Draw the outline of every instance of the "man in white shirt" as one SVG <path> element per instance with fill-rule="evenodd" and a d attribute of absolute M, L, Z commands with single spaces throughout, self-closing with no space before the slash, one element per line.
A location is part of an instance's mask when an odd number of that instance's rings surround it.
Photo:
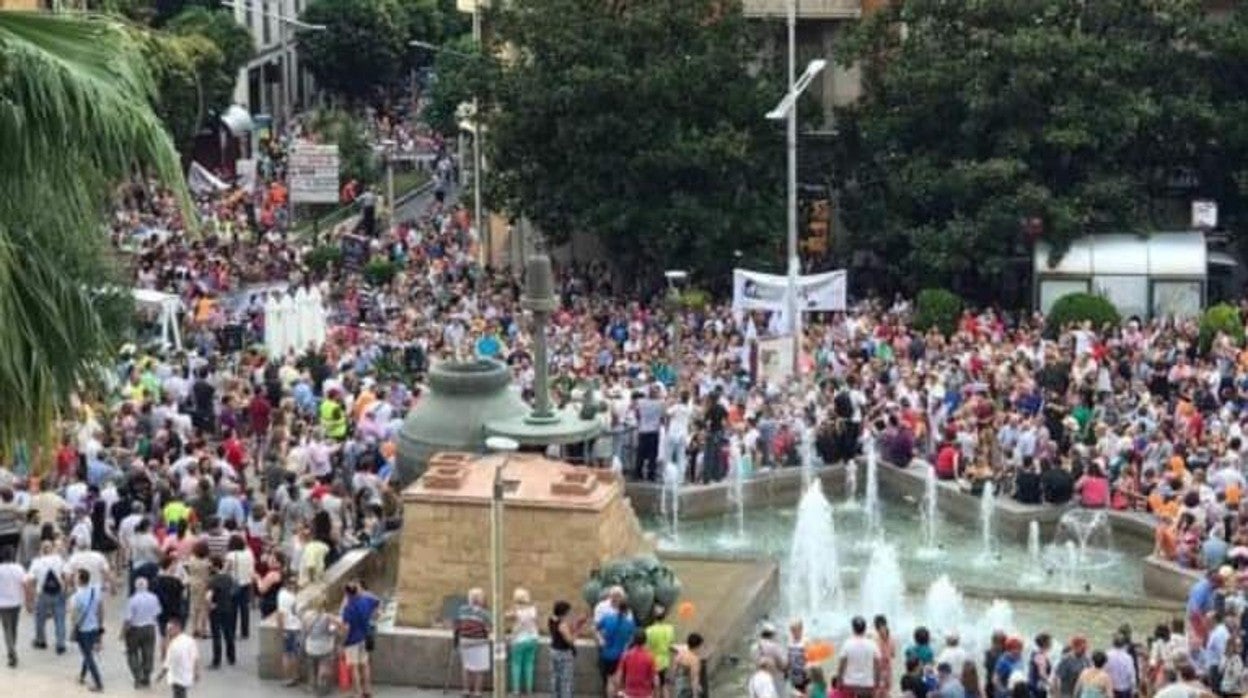
<path fill-rule="evenodd" d="M 69 577 L 65 574 L 66 566 L 64 559 L 56 550 L 55 542 L 45 541 L 41 544 L 40 555 L 32 561 L 27 576 L 27 583 L 36 597 L 35 612 L 35 634 L 34 647 L 38 649 L 47 649 L 46 626 L 49 615 L 53 620 L 55 631 L 55 646 L 57 654 L 64 654 L 66 650 L 66 592 L 71 586 Z"/>
<path fill-rule="evenodd" d="M 774 660 L 770 655 L 760 655 L 756 661 L 756 670 L 751 676 L 748 683 L 748 698 L 779 698 L 776 686 L 776 670 Z"/>
<path fill-rule="evenodd" d="M 21 608 L 25 600 L 27 586 L 25 570 L 15 561 L 15 550 L 11 547 L 0 548 L 0 630 L 2 630 L 7 651 L 9 668 L 16 667 L 18 662 L 16 650 L 18 621 Z"/>
<path fill-rule="evenodd" d="M 86 570 L 90 577 L 89 584 L 103 591 L 110 591 L 112 582 L 112 572 L 108 560 L 102 553 L 86 548 L 75 548 L 75 550 L 69 557 L 65 564 L 64 570 L 66 577 L 73 578 L 79 570 Z"/>
<path fill-rule="evenodd" d="M 688 444 L 689 426 L 691 420 L 692 408 L 688 391 L 682 391 L 678 401 L 668 407 L 666 411 L 667 429 L 667 452 L 664 456 L 666 461 L 672 463 L 683 473 L 685 469 L 685 450 Z"/>
<path fill-rule="evenodd" d="M 197 645 L 193 638 L 183 632 L 181 619 L 174 615 L 168 620 L 167 629 L 169 640 L 166 650 L 164 665 L 161 673 L 166 679 L 172 690 L 172 698 L 186 698 L 190 688 L 199 681 L 201 670 L 201 664 Z"/>
<path fill-rule="evenodd" d="M 872 698 L 881 682 L 880 672 L 881 666 L 879 649 L 876 642 L 866 637 L 866 620 L 860 616 L 854 616 L 851 625 L 853 633 L 842 645 L 837 675 L 842 689 L 855 698 Z"/>

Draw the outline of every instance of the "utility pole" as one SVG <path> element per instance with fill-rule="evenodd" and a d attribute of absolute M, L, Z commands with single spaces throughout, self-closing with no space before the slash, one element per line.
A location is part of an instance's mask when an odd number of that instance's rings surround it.
<path fill-rule="evenodd" d="M 796 99 L 788 111 L 786 127 L 787 165 L 787 215 L 788 287 L 786 297 L 786 306 L 790 319 L 790 327 L 792 338 L 792 370 L 794 376 L 800 376 L 800 362 L 802 342 L 802 321 L 798 301 L 798 279 L 800 263 L 797 244 L 797 106 Z M 788 89 L 791 94 L 796 92 L 796 44 L 797 0 L 789 0 L 787 24 L 788 44 Z"/>

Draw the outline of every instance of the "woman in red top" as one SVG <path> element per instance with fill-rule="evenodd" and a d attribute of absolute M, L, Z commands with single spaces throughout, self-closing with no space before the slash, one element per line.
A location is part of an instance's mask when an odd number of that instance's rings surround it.
<path fill-rule="evenodd" d="M 646 647 L 646 636 L 644 631 L 639 629 L 635 632 L 630 646 L 620 659 L 616 674 L 616 684 L 625 698 L 653 698 L 658 672 L 653 658 Z"/>
<path fill-rule="evenodd" d="M 1088 508 L 1104 508 L 1109 506 L 1110 488 L 1108 479 L 1102 472 L 1099 463 L 1091 463 L 1086 471 L 1074 485 L 1075 492 L 1079 495 L 1081 506 Z"/>

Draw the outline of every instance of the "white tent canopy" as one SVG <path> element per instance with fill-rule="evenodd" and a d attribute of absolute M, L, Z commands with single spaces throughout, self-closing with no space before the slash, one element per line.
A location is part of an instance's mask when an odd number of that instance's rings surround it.
<path fill-rule="evenodd" d="M 161 333 L 161 345 L 167 348 L 171 346 L 177 350 L 183 349 L 178 320 L 178 314 L 182 308 L 182 303 L 177 295 L 148 289 L 133 289 L 132 294 L 137 307 L 157 315 Z"/>

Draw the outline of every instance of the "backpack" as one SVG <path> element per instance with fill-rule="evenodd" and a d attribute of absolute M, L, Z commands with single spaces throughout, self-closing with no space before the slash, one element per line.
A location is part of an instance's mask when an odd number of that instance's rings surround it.
<path fill-rule="evenodd" d="M 58 597 L 63 591 L 63 587 L 59 575 L 50 569 L 46 571 L 44 579 L 41 586 L 41 593 Z"/>

